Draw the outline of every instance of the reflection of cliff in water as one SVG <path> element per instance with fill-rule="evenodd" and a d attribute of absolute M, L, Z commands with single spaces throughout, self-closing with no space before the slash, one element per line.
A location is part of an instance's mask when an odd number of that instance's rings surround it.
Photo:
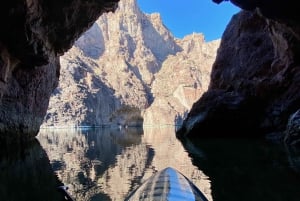
<path fill-rule="evenodd" d="M 176 139 L 173 126 L 168 128 L 145 129 L 144 131 L 132 129 L 113 130 L 107 129 L 96 129 L 76 131 L 74 130 L 41 130 L 38 138 L 49 155 L 50 160 L 58 175 L 62 182 L 70 187 L 70 193 L 74 196 L 76 200 L 123 200 L 127 194 L 155 172 L 169 166 L 174 167 L 193 180 L 198 187 L 210 198 L 210 186 L 208 178 L 192 164 L 187 152 L 186 153 L 180 142 Z"/>
<path fill-rule="evenodd" d="M 34 141 L 25 145 L 16 145 L 8 147 L 0 145 L 0 200 L 7 201 L 17 201 L 21 200 L 40 201 L 60 201 L 64 200 L 62 194 L 57 189 L 58 186 L 62 185 L 58 180 L 53 171 L 46 153 L 37 141 Z"/>
<path fill-rule="evenodd" d="M 281 201 L 285 200 L 294 201 L 298 201 L 300 196 L 299 185 L 300 187 L 300 175 L 295 170 L 295 163 L 290 163 L 291 157 L 299 160 L 299 151 L 297 156 L 288 156 L 285 147 L 279 144 L 274 144 L 263 141 L 251 139 L 252 140 L 242 139 L 203 139 L 195 140 L 194 138 L 193 142 L 186 140 L 182 143 L 186 149 L 190 154 L 194 165 L 200 168 L 205 174 L 209 176 L 211 183 L 212 196 L 214 201 L 222 201 L 226 200 L 235 201 L 251 201 L 255 200 L 274 201 Z"/>
<path fill-rule="evenodd" d="M 122 200 L 126 194 L 127 194 L 156 172 L 170 166 L 180 171 L 194 182 L 205 194 L 210 199 L 210 182 L 206 176 L 199 169 L 192 165 L 191 160 L 181 144 L 175 137 L 174 127 L 170 127 L 158 128 L 144 128 L 144 132 L 140 144 L 130 146 L 123 150 L 121 154 L 116 157 L 116 164 L 108 168 L 106 172 L 106 176 L 112 179 L 102 183 L 102 185 L 108 194 L 115 195 L 114 200 Z"/>
<path fill-rule="evenodd" d="M 97 181 L 102 179 L 106 180 L 104 173 L 108 167 L 114 165 L 116 155 L 120 155 L 123 149 L 127 146 L 134 144 L 139 143 L 140 139 L 138 131 L 134 130 L 130 134 L 126 135 L 118 130 L 100 129 L 77 130 L 59 129 L 54 129 L 50 130 L 46 129 L 41 129 L 38 138 L 42 145 L 48 153 L 51 163 L 61 181 L 69 187 L 69 191 L 76 200 L 110 200 L 103 191 L 102 187 Z"/>

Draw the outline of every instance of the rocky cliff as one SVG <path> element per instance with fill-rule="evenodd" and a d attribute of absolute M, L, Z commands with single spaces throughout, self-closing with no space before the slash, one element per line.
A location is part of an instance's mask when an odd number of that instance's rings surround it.
<path fill-rule="evenodd" d="M 114 125 L 133 126 L 181 123 L 184 116 L 191 107 L 193 102 L 207 89 L 211 67 L 216 55 L 216 51 L 219 45 L 219 41 L 205 42 L 203 34 L 193 34 L 182 39 L 176 39 L 163 23 L 158 13 L 146 14 L 139 9 L 136 0 L 121 0 L 117 10 L 113 13 L 103 14 L 86 33 L 81 36 L 70 50 L 60 58 L 61 64 L 61 74 L 59 86 L 52 95 L 43 127 L 53 126 L 57 127 L 92 126 Z"/>
<path fill-rule="evenodd" d="M 0 140 L 4 139 L 13 141 L 18 138 L 27 139 L 32 139 L 38 132 L 46 112 L 50 96 L 53 90 L 57 86 L 60 70 L 59 57 L 72 46 L 74 41 L 85 31 L 89 28 L 92 24 L 102 13 L 112 11 L 116 8 L 118 0 L 97 0 L 85 1 L 81 0 L 71 1 L 42 1 L 30 0 L 28 1 L 3 1 L 0 8 L 0 22 L 1 26 L 0 41 Z"/>
<path fill-rule="evenodd" d="M 212 73 L 212 79 L 208 91 L 195 103 L 178 136 L 196 136 L 208 134 L 212 134 L 211 129 L 215 131 L 232 131 L 238 135 L 249 129 L 252 133 L 279 133 L 287 128 L 293 131 L 290 136 L 295 136 L 299 132 L 297 120 L 299 105 L 298 85 L 299 47 L 299 7 L 296 1 L 288 0 L 284 2 L 277 0 L 272 1 L 232 0 L 233 3 L 246 10 L 235 16 L 225 32 Z M 1 138 L 12 138 L 21 136 L 28 139 L 36 135 L 45 115 L 50 95 L 58 82 L 60 68 L 58 57 L 71 47 L 74 41 L 104 12 L 114 10 L 117 1 L 84 1 L 78 0 L 70 2 L 62 1 L 33 1 L 13 1 L 5 2 L 0 8 L 0 23 L 3 30 L 0 34 L 0 92 L 1 96 L 0 111 L 0 128 Z M 149 87 L 155 84 L 153 79 L 162 67 L 165 59 L 180 52 L 180 45 L 168 35 L 166 27 L 157 28 L 146 21 L 138 21 L 137 27 L 127 26 L 125 22 L 118 25 L 130 33 L 139 33 L 139 27 L 148 30 L 149 35 L 142 35 L 148 42 L 148 49 L 142 49 L 143 60 L 138 63 L 129 59 L 123 59 L 123 71 L 129 66 L 144 92 L 140 102 L 147 104 L 152 103 L 153 97 Z M 144 48 L 141 44 L 135 42 L 130 35 L 119 32 L 119 27 L 115 25 L 111 27 L 104 27 L 103 37 L 107 37 L 112 30 L 127 39 L 109 45 L 117 45 L 118 55 L 111 59 L 118 64 L 122 58 L 132 58 L 137 52 L 133 51 L 133 55 L 124 52 L 124 47 Z M 116 101 L 114 88 L 105 84 L 104 90 L 108 101 L 113 100 L 112 105 L 124 105 L 124 97 Z M 94 46 L 95 50 L 91 58 L 98 57 L 105 54 L 102 45 Z M 154 47 L 157 43 L 168 44 L 163 50 L 165 54 L 161 54 L 160 47 Z M 99 87 L 95 87 L 90 83 L 91 90 L 98 90 L 104 83 L 104 79 L 97 83 Z M 160 21 L 157 15 L 145 15 L 153 21 Z M 80 49 L 80 41 L 76 47 L 84 55 L 91 52 Z M 139 112 L 141 106 L 128 108 Z M 184 87 L 178 88 L 174 97 L 178 97 L 180 90 Z M 86 85 L 81 85 L 78 90 L 85 90 Z M 83 111 L 91 111 L 90 107 L 83 107 Z M 82 77 L 82 82 L 89 82 L 88 78 Z M 85 113 L 80 113 L 81 118 L 86 120 Z M 118 78 L 120 85 L 124 85 L 123 80 Z M 133 21 L 140 18 L 133 18 L 127 21 Z M 289 118 L 292 125 L 287 125 Z M 212 0 L 219 3 L 223 0 Z M 115 97 L 109 98 L 110 93 Z M 184 99 L 178 102 L 185 103 Z M 54 92 L 60 94 L 61 90 Z M 140 68 L 142 62 L 144 67 Z M 101 37 L 97 40 L 102 41 Z"/>
<path fill-rule="evenodd" d="M 209 42 L 205 42 L 203 34 L 193 34 L 187 36 L 181 40 L 177 40 L 178 45 L 182 47 L 182 51 L 177 53 L 176 55 L 169 56 L 163 63 L 160 71 L 156 75 L 152 87 L 153 96 L 155 97 L 153 103 L 146 110 L 144 114 L 144 126 L 152 125 L 153 126 L 170 124 L 173 125 L 180 125 L 195 101 L 207 90 L 210 79 L 211 68 L 216 56 L 217 48 L 219 47 L 220 41 L 218 40 Z"/>
<path fill-rule="evenodd" d="M 300 20 L 297 13 L 300 7 L 292 1 L 271 1 L 246 1 L 232 0 L 233 3 L 249 11 L 243 11 L 234 16 L 224 32 L 216 60 L 212 69 L 211 80 L 208 91 L 195 103 L 183 125 L 177 133 L 179 137 L 187 136 L 191 137 L 210 136 L 228 136 L 232 135 L 245 136 L 254 136 L 268 133 L 279 138 L 283 137 L 289 117 L 299 109 L 299 56 L 300 39 L 299 24 Z M 299 129 L 295 125 L 291 127 L 297 130 L 293 135 L 299 133 Z M 221 1 L 213 0 L 220 3 Z"/>

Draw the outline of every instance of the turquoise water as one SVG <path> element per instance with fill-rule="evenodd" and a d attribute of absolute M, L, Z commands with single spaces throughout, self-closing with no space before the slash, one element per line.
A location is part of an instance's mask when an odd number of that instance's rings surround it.
<path fill-rule="evenodd" d="M 248 139 L 206 139 L 181 142 L 175 138 L 174 127 L 162 127 L 164 128 L 126 129 L 91 129 L 79 130 L 63 129 L 41 130 L 36 141 L 19 149 L 14 148 L 2 150 L 0 166 L 0 200 L 10 201 L 19 200 L 62 200 L 62 195 L 57 193 L 56 186 L 65 185 L 69 187 L 68 192 L 77 200 L 112 200 L 121 201 L 135 188 L 156 172 L 167 167 L 175 168 L 192 180 L 201 191 L 206 195 L 209 200 L 220 201 L 251 201 L 255 200 L 274 201 L 295 201 L 300 199 L 300 179 L 299 175 L 300 165 L 300 150 L 285 147 L 281 145 L 260 140 Z"/>

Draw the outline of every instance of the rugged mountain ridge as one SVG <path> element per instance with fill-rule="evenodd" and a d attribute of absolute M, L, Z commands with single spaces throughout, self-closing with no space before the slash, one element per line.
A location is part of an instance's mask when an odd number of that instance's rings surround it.
<path fill-rule="evenodd" d="M 210 71 L 220 41 L 206 43 L 202 34 L 193 34 L 182 39 L 176 39 L 163 23 L 158 13 L 146 14 L 141 12 L 135 0 L 121 0 L 117 10 L 113 13 L 103 14 L 88 31 L 81 36 L 67 53 L 61 57 L 61 77 L 59 85 L 51 97 L 48 110 L 43 127 L 52 126 L 60 127 L 118 125 L 134 126 L 146 124 L 170 124 L 181 123 L 184 116 L 198 97 L 207 89 Z"/>

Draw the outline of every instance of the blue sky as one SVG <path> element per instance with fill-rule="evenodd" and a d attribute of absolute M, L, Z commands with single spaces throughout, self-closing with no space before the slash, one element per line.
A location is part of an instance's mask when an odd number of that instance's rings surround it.
<path fill-rule="evenodd" d="M 147 13 L 151 13 L 156 12 L 160 13 L 164 24 L 172 33 L 175 37 L 180 38 L 185 36 L 194 32 L 203 33 L 206 41 L 209 41 L 221 38 L 226 26 L 230 20 L 233 14 L 237 13 L 240 9 L 229 2 L 224 2 L 218 5 L 212 2 L 212 0 L 137 0 L 139 6 L 143 12 Z"/>

